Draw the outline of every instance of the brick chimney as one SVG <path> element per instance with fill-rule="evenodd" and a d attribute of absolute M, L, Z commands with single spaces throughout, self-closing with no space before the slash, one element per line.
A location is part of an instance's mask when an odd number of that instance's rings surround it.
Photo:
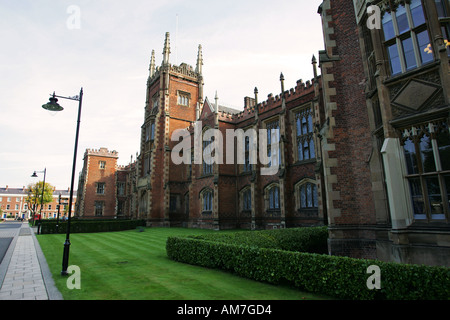
<path fill-rule="evenodd" d="M 245 109 L 250 108 L 254 106 L 255 106 L 255 99 L 250 97 L 244 97 L 244 107 Z"/>

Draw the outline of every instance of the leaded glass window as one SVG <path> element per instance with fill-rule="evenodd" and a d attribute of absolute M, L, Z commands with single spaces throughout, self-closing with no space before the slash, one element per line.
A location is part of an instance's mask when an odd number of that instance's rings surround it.
<path fill-rule="evenodd" d="M 409 128 L 403 130 L 402 142 L 406 166 L 406 179 L 408 180 L 414 218 L 422 220 L 442 220 L 448 217 L 450 209 L 449 197 L 450 189 L 450 134 L 448 124 L 444 121 L 440 121 Z"/>
<path fill-rule="evenodd" d="M 297 146 L 297 160 L 300 161 L 307 160 L 315 158 L 315 146 L 314 142 L 313 121 L 313 117 L 312 110 L 309 106 L 308 108 L 304 108 L 299 111 L 295 113 L 296 142 Z"/>
<path fill-rule="evenodd" d="M 392 75 L 396 75 L 416 68 L 433 61 L 434 57 L 431 48 L 431 44 L 428 32 L 423 8 L 421 0 L 411 0 L 409 3 L 401 4 L 396 7 L 394 11 L 383 13 L 382 23 L 385 45 L 390 65 L 390 70 Z"/>

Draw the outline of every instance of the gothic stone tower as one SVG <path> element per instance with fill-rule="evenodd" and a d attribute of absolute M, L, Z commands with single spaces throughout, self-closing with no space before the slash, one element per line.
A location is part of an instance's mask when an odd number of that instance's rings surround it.
<path fill-rule="evenodd" d="M 184 166 L 177 166 L 171 160 L 171 150 L 176 143 L 171 141 L 171 137 L 174 130 L 187 128 L 194 122 L 203 104 L 202 49 L 199 45 L 197 63 L 195 70 L 190 65 L 183 63 L 178 66 L 170 64 L 170 35 L 166 32 L 163 54 L 162 66 L 156 67 L 155 62 L 155 53 L 152 51 L 146 95 L 145 118 L 142 128 L 140 154 L 138 160 L 138 177 L 137 181 L 138 203 L 138 217 L 147 220 L 148 225 L 155 226 L 167 226 L 177 217 L 169 217 L 169 212 L 181 212 L 175 208 L 180 205 L 180 200 L 175 197 L 171 198 L 171 194 L 184 194 L 188 192 L 187 173 Z"/>

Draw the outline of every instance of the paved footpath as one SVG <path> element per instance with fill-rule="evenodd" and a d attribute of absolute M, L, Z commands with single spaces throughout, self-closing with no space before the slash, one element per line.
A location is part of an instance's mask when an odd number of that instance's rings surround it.
<path fill-rule="evenodd" d="M 56 288 L 44 256 L 32 228 L 30 228 L 27 222 L 23 222 L 20 228 L 4 230 L 0 230 L 0 238 L 5 237 L 13 237 L 8 249 L 0 265 L 0 300 L 63 300 L 62 296 Z"/>

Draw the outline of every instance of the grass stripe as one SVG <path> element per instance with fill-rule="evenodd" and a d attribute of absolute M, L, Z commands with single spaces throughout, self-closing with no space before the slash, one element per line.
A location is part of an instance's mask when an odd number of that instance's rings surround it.
<path fill-rule="evenodd" d="M 81 270 L 81 290 L 68 290 L 66 284 L 66 278 L 60 276 L 64 235 L 38 235 L 38 239 L 46 258 L 58 288 L 66 300 L 149 300 L 153 299 L 162 300 L 220 300 L 224 299 L 235 300 L 253 299 L 257 300 L 296 299 L 321 299 L 321 297 L 308 294 L 289 287 L 271 285 L 239 277 L 223 271 L 203 268 L 176 262 L 169 259 L 166 254 L 165 247 L 167 237 L 174 235 L 201 234 L 216 232 L 211 230 L 172 228 L 146 228 L 144 232 L 130 231 L 104 233 L 72 234 L 69 265 L 78 265 Z"/>

